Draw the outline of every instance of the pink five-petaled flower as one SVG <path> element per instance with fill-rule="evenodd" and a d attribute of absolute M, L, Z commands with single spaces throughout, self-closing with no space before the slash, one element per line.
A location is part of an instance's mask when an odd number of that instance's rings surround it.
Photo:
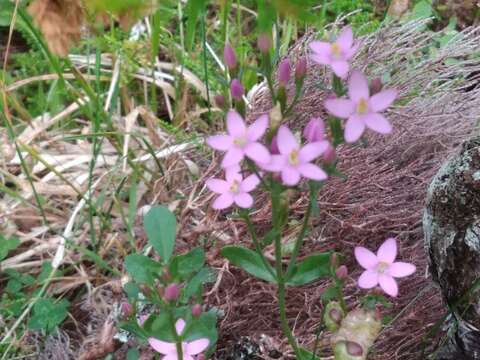
<path fill-rule="evenodd" d="M 240 163 L 246 156 L 252 160 L 259 164 L 265 164 L 271 161 L 271 156 L 267 148 L 263 145 L 257 142 L 264 134 L 268 126 L 268 115 L 263 115 L 248 127 L 246 126 L 244 121 L 240 115 L 236 111 L 232 110 L 227 113 L 227 130 L 228 134 L 212 136 L 207 139 L 207 144 L 214 149 L 227 152 L 222 162 L 222 167 L 227 168 Z"/>
<path fill-rule="evenodd" d="M 150 337 L 148 341 L 151 347 L 156 351 L 164 356 L 162 360 L 179 360 L 175 343 L 166 342 Z M 182 342 L 182 346 L 183 360 L 194 360 L 193 355 L 197 355 L 207 349 L 209 345 L 209 340 L 206 338 L 202 338 L 200 339 L 188 342 Z M 183 319 L 180 319 L 176 322 L 175 327 L 178 335 L 181 335 L 184 329 L 186 324 Z"/>
<path fill-rule="evenodd" d="M 342 30 L 334 43 L 318 41 L 314 41 L 310 43 L 310 47 L 313 52 L 311 55 L 311 59 L 316 62 L 323 65 L 329 65 L 337 76 L 344 79 L 347 75 L 349 70 L 349 65 L 348 61 L 352 58 L 357 51 L 360 45 L 359 41 L 354 43 L 352 28 L 349 25 L 342 29 Z"/>
<path fill-rule="evenodd" d="M 357 262 L 362 266 L 365 270 L 357 281 L 360 288 L 369 289 L 379 285 L 389 296 L 396 297 L 398 294 L 398 286 L 394 278 L 399 278 L 408 276 L 412 274 L 416 271 L 416 267 L 411 264 L 403 262 L 394 262 L 397 255 L 397 248 L 396 239 L 389 237 L 379 248 L 376 255 L 369 250 L 363 247 L 356 247 L 354 251 Z"/>
<path fill-rule="evenodd" d="M 226 180 L 212 178 L 212 179 L 207 180 L 206 185 L 212 191 L 220 195 L 215 200 L 212 205 L 214 209 L 221 210 L 230 207 L 233 203 L 242 208 L 250 208 L 253 204 L 253 198 L 249 193 L 258 185 L 260 181 L 256 174 L 252 174 L 244 179 L 238 170 L 235 166 L 226 170 Z"/>
<path fill-rule="evenodd" d="M 397 95 L 397 91 L 393 89 L 384 90 L 370 97 L 369 85 L 367 78 L 360 71 L 354 71 L 351 76 L 348 83 L 348 92 L 350 99 L 343 99 L 335 98 L 325 100 L 325 107 L 329 112 L 338 117 L 348 119 L 345 125 L 345 141 L 351 143 L 357 141 L 362 135 L 366 127 L 376 132 L 383 134 L 391 133 L 392 129 L 390 122 L 384 116 L 379 113 L 389 107 L 394 101 Z"/>
<path fill-rule="evenodd" d="M 313 142 L 301 147 L 295 137 L 287 126 L 283 125 L 279 128 L 277 135 L 277 143 L 279 155 L 272 155 L 272 160 L 269 164 L 261 166 L 266 170 L 274 172 L 281 172 L 282 181 L 285 185 L 292 186 L 297 185 L 302 177 L 320 181 L 327 179 L 327 174 L 319 167 L 311 162 L 322 154 L 328 147 L 328 141 L 323 141 Z"/>

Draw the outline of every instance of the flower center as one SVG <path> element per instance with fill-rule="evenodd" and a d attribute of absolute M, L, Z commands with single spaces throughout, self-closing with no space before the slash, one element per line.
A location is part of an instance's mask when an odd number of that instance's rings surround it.
<path fill-rule="evenodd" d="M 293 150 L 289 155 L 288 162 L 289 160 L 290 165 L 291 165 L 295 166 L 299 164 L 298 155 L 299 155 L 297 150 Z"/>
<path fill-rule="evenodd" d="M 237 146 L 242 147 L 246 145 L 247 143 L 247 139 L 244 135 L 244 137 L 239 137 L 234 139 L 233 143 Z"/>
<path fill-rule="evenodd" d="M 340 58 L 342 54 L 341 55 L 341 50 L 340 46 L 336 43 L 334 43 L 331 45 L 331 49 L 333 57 L 338 59 L 339 58 Z"/>
<path fill-rule="evenodd" d="M 239 191 L 239 182 L 236 180 L 234 180 L 230 187 L 230 192 L 234 193 L 238 193 Z"/>
<path fill-rule="evenodd" d="M 357 113 L 360 114 L 366 114 L 368 110 L 368 101 L 366 100 L 367 99 L 361 98 L 358 103 L 357 106 Z"/>
<path fill-rule="evenodd" d="M 379 264 L 377 266 L 377 271 L 379 274 L 383 274 L 389 267 L 391 265 L 385 262 L 379 262 Z"/>

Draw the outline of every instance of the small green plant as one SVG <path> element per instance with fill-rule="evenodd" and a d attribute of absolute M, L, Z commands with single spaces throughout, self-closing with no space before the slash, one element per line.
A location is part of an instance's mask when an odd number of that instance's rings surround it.
<path fill-rule="evenodd" d="M 154 207 L 144 216 L 144 227 L 149 243 L 159 256 L 159 260 L 154 260 L 150 257 L 140 254 L 132 254 L 126 257 L 124 265 L 131 279 L 124 287 L 129 303 L 123 306 L 126 319 L 120 326 L 124 329 L 136 335 L 140 341 L 149 343 L 152 348 L 164 355 L 178 356 L 179 359 L 198 354 L 213 348 L 217 340 L 216 321 L 217 315 L 214 310 L 203 311 L 201 304 L 202 300 L 203 284 L 215 280 L 215 273 L 205 266 L 205 254 L 203 249 L 196 248 L 184 254 L 174 255 L 174 251 L 176 236 L 176 220 L 174 214 L 164 207 Z M 139 314 L 137 310 L 147 305 L 153 309 L 147 314 Z"/>

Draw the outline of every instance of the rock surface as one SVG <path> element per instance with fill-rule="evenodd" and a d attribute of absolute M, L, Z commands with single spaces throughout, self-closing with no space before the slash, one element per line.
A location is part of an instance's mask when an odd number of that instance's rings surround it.
<path fill-rule="evenodd" d="M 450 158 L 439 171 L 433 180 L 428 191 L 423 223 L 426 249 L 430 259 L 430 271 L 434 279 L 440 286 L 444 297 L 452 312 L 452 324 L 454 330 L 448 342 L 440 352 L 438 359 L 480 359 L 480 137 L 476 137 L 464 143 L 458 153 Z"/>

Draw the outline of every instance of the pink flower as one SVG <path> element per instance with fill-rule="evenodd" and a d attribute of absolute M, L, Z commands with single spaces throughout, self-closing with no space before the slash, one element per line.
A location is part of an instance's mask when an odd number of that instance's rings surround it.
<path fill-rule="evenodd" d="M 363 247 L 356 247 L 354 251 L 357 262 L 362 266 L 365 270 L 357 281 L 360 288 L 367 289 L 374 288 L 378 283 L 385 293 L 393 297 L 398 296 L 398 286 L 394 278 L 399 278 L 408 276 L 412 274 L 416 271 L 416 267 L 411 264 L 403 262 L 394 262 L 397 255 L 397 246 L 395 238 L 389 238 L 379 248 L 376 255 L 369 250 Z"/>
<path fill-rule="evenodd" d="M 176 346 L 176 344 L 159 340 L 152 337 L 148 339 L 148 341 L 151 347 L 156 351 L 164 356 L 162 360 L 178 360 L 178 356 Z M 200 339 L 188 342 L 182 342 L 182 346 L 183 360 L 194 360 L 193 355 L 197 355 L 207 349 L 209 345 L 209 340 L 206 338 L 202 338 Z M 175 324 L 176 330 L 178 335 L 181 335 L 184 330 L 186 324 L 183 319 L 179 319 Z"/>
<path fill-rule="evenodd" d="M 227 43 L 224 48 L 224 59 L 225 63 L 229 69 L 235 69 L 237 65 L 237 59 L 235 53 L 235 52 L 231 46 Z"/>
<path fill-rule="evenodd" d="M 305 138 L 308 142 L 313 142 L 325 140 L 325 124 L 322 118 L 312 118 L 305 127 L 303 133 L 303 134 Z"/>
<path fill-rule="evenodd" d="M 346 26 L 342 30 L 337 38 L 336 42 L 332 43 L 319 41 L 314 41 L 310 43 L 310 47 L 313 52 L 311 59 L 316 62 L 323 65 L 329 65 L 337 76 L 344 79 L 347 75 L 349 70 L 349 65 L 348 61 L 352 58 L 359 48 L 361 43 L 357 42 L 354 43 L 353 32 L 350 26 Z"/>
<path fill-rule="evenodd" d="M 351 76 L 348 83 L 348 94 L 351 99 L 335 98 L 325 100 L 324 106 L 329 112 L 338 117 L 348 119 L 345 125 L 345 141 L 351 143 L 357 141 L 362 135 L 366 127 L 376 132 L 383 134 L 391 133 L 392 129 L 390 122 L 384 116 L 379 113 L 389 107 L 394 101 L 397 96 L 397 91 L 393 89 L 384 90 L 370 97 L 369 85 L 367 78 L 360 71 L 354 71 Z"/>
<path fill-rule="evenodd" d="M 278 79 L 281 86 L 286 86 L 288 83 L 290 79 L 291 73 L 291 67 L 289 59 L 285 59 L 280 62 L 278 70 Z"/>
<path fill-rule="evenodd" d="M 257 176 L 253 174 L 243 179 L 242 175 L 233 167 L 226 170 L 226 180 L 212 178 L 212 179 L 207 180 L 206 185 L 212 191 L 220 195 L 215 200 L 212 205 L 214 209 L 221 210 L 230 207 L 233 203 L 242 208 L 250 208 L 253 204 L 253 197 L 248 193 L 256 188 L 260 181 L 260 180 Z"/>
<path fill-rule="evenodd" d="M 269 164 L 261 166 L 266 170 L 274 172 L 281 172 L 282 180 L 284 184 L 291 186 L 297 185 L 302 177 L 318 181 L 327 179 L 327 174 L 319 167 L 311 162 L 322 154 L 328 147 L 328 141 L 313 142 L 301 147 L 288 127 L 282 124 L 279 129 L 277 135 L 277 144 L 280 155 L 272 155 L 272 160 Z"/>
<path fill-rule="evenodd" d="M 207 144 L 214 149 L 227 152 L 222 162 L 222 167 L 225 168 L 239 164 L 246 156 L 259 164 L 265 164 L 271 161 L 271 156 L 267 148 L 263 145 L 257 142 L 264 134 L 268 126 L 268 115 L 264 115 L 259 118 L 247 128 L 240 114 L 233 110 L 227 113 L 227 130 L 228 134 L 212 136 L 207 139 Z"/>

